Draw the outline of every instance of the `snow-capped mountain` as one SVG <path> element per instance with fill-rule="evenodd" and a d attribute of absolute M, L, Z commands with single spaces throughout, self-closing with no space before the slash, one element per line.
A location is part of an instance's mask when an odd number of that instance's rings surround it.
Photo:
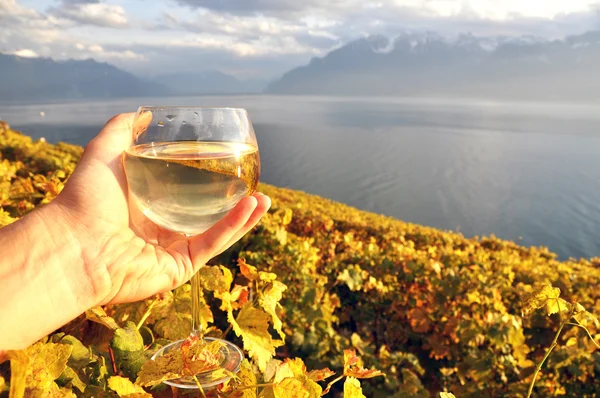
<path fill-rule="evenodd" d="M 414 33 L 404 32 L 396 37 L 370 36 L 352 42 L 331 52 L 322 58 L 314 58 L 308 65 L 291 70 L 267 88 L 268 93 L 291 94 L 371 95 L 463 95 L 493 97 L 536 98 L 600 98 L 600 79 L 595 78 L 600 67 L 600 31 L 591 31 L 581 35 L 568 37 L 563 40 L 549 40 L 532 36 L 510 37 L 480 37 L 470 34 L 461 34 L 455 37 L 445 37 L 433 32 Z"/>

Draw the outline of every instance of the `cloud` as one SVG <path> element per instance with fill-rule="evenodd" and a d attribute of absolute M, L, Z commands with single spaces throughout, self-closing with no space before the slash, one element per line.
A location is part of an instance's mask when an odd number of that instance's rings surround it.
<path fill-rule="evenodd" d="M 73 21 L 79 24 L 113 28 L 124 28 L 128 27 L 128 20 L 124 8 L 118 5 L 113 5 L 91 1 L 69 1 L 64 3 L 57 7 L 51 8 L 48 13 L 58 18 L 62 18 Z"/>
<path fill-rule="evenodd" d="M 406 31 L 435 31 L 447 37 L 469 32 L 483 36 L 525 34 L 550 38 L 558 38 L 600 27 L 596 3 L 600 0 L 374 0 L 172 0 L 168 3 L 139 0 L 118 3 L 113 0 L 54 0 L 54 6 L 47 9 L 28 7 L 16 0 L 0 0 L 0 51 L 12 53 L 26 49 L 42 57 L 65 58 L 91 58 L 111 63 L 135 73 L 158 74 L 168 71 L 194 72 L 200 69 L 225 71 L 241 76 L 274 77 L 293 67 L 308 63 L 311 57 L 320 56 L 355 39 L 372 34 L 394 37 Z"/>
<path fill-rule="evenodd" d="M 21 49 L 13 52 L 11 53 L 14 55 L 25 58 L 36 58 L 40 56 L 34 51 L 30 49 Z"/>

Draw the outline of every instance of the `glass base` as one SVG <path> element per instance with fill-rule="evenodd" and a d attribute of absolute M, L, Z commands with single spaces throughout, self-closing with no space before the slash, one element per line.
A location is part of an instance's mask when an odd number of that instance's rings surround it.
<path fill-rule="evenodd" d="M 239 347 L 228 341 L 216 338 L 209 337 L 205 337 L 204 340 L 209 343 L 215 341 L 220 341 L 223 345 L 220 352 L 221 358 L 220 368 L 235 374 L 239 372 L 241 363 L 244 358 L 243 353 Z M 230 375 L 214 379 L 214 373 L 220 369 L 216 369 L 197 374 L 196 377 L 203 390 L 207 391 L 230 379 Z M 198 386 L 192 377 L 184 377 L 182 378 L 164 381 L 165 384 L 182 389 L 198 389 Z M 152 360 L 165 354 L 174 349 L 178 349 L 184 340 L 178 340 L 163 347 L 156 352 L 151 358 Z"/>

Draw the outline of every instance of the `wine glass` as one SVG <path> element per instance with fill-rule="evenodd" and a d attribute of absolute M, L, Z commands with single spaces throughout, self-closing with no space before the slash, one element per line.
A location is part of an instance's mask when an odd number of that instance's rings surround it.
<path fill-rule="evenodd" d="M 124 154 L 123 161 L 128 183 L 130 199 L 148 219 L 165 229 L 190 236 L 196 235 L 204 232 L 224 217 L 243 197 L 253 194 L 258 183 L 260 164 L 257 140 L 246 110 L 235 108 L 173 107 L 143 107 L 139 108 L 133 122 L 134 143 Z M 220 367 L 234 373 L 238 372 L 243 356 L 242 351 L 232 343 L 224 340 L 206 337 L 207 342 L 218 340 L 222 343 Z M 202 338 L 200 311 L 200 298 L 201 288 L 198 273 L 192 279 L 192 335 Z M 203 389 L 211 388 L 227 380 L 226 375 L 215 379 L 216 373 L 209 371 L 195 375 Z M 196 381 L 186 378 L 168 381 L 164 383 L 180 388 L 197 388 Z M 152 359 L 180 346 L 183 340 L 179 340 L 160 349 Z"/>

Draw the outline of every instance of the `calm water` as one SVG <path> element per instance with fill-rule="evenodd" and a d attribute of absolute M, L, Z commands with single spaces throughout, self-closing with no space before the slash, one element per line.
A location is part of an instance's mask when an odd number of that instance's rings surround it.
<path fill-rule="evenodd" d="M 247 107 L 254 122 L 260 146 L 264 182 L 299 189 L 353 205 L 359 208 L 389 215 L 408 221 L 446 229 L 458 230 L 467 236 L 492 234 L 528 245 L 545 245 L 563 258 L 600 256 L 600 115 L 597 104 L 519 103 L 469 101 L 354 98 L 239 96 L 237 97 L 153 98 L 50 104 L 0 105 L 0 117 L 27 134 L 54 142 L 61 140 L 78 144 L 86 144 L 110 116 L 116 113 L 136 110 L 138 105 L 219 105 Z"/>

